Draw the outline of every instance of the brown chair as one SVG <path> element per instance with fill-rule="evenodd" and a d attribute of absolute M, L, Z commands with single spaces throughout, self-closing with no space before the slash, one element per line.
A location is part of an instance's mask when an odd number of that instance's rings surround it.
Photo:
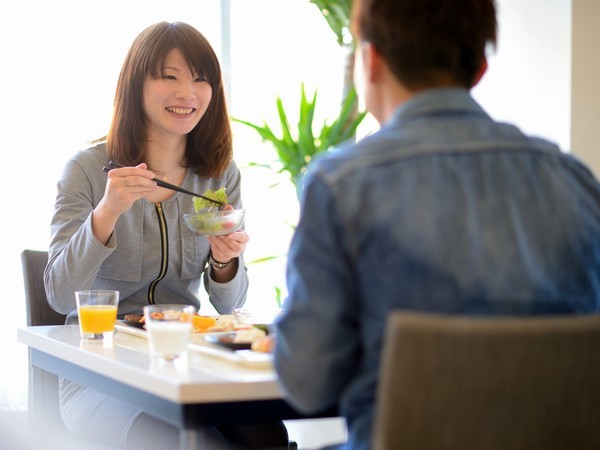
<path fill-rule="evenodd" d="M 385 334 L 373 432 L 373 450 L 462 450 L 466 449 L 505 450 L 583 450 L 600 449 L 600 316 L 554 316 L 523 318 L 492 318 L 434 315 L 393 311 L 389 316 Z"/>

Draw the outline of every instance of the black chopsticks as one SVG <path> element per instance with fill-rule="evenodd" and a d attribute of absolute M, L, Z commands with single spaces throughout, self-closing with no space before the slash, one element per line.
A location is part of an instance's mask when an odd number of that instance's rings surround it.
<path fill-rule="evenodd" d="M 154 177 L 154 180 L 158 186 L 190 195 L 202 198 L 215 204 L 222 206 L 224 206 L 224 203 L 220 201 L 189 191 L 167 182 Z M 109 167 L 103 167 L 103 172 L 108 172 L 113 169 L 125 167 L 113 161 L 109 161 Z"/>

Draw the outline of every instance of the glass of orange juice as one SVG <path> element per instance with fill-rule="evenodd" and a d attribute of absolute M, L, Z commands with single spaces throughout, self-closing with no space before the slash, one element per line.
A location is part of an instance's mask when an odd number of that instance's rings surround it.
<path fill-rule="evenodd" d="M 113 334 L 117 315 L 117 309 L 119 298 L 119 291 L 113 290 L 81 290 L 75 292 L 81 338 L 92 341 L 97 340 L 101 340 Z"/>

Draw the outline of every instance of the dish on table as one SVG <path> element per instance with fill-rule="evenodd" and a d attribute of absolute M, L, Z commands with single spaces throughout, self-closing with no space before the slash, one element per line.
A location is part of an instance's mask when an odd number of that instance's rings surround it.
<path fill-rule="evenodd" d="M 266 353 L 258 352 L 246 349 L 238 350 L 234 350 L 218 345 L 212 344 L 207 338 L 211 335 L 205 335 L 202 340 L 191 342 L 188 346 L 189 349 L 196 351 L 205 355 L 228 361 L 234 363 L 251 366 L 258 368 L 268 367 L 272 367 L 273 357 L 273 353 Z"/>
<path fill-rule="evenodd" d="M 197 351 L 203 354 L 236 363 L 257 367 L 270 367 L 274 356 L 270 353 L 259 352 L 250 350 L 251 346 L 250 342 L 241 343 L 237 348 L 232 348 L 236 345 L 228 345 L 227 342 L 232 342 L 232 336 L 235 332 L 228 331 L 224 332 L 194 333 L 188 345 L 189 349 Z M 147 339 L 147 334 L 142 323 L 134 321 L 117 320 L 115 327 L 118 331 L 142 338 Z M 225 318 L 231 320 L 227 315 Z M 220 338 L 225 335 L 225 339 Z"/>
<path fill-rule="evenodd" d="M 220 346 L 226 348 L 230 350 L 251 350 L 252 341 L 236 341 L 237 332 L 227 332 L 229 333 L 212 334 L 208 334 L 204 336 L 204 340 L 212 344 Z"/>
<path fill-rule="evenodd" d="M 233 330 L 234 321 L 232 315 L 208 316 L 196 315 L 193 320 L 194 327 L 192 333 L 193 336 L 208 333 L 224 332 Z M 119 331 L 137 336 L 146 338 L 145 323 L 141 320 L 132 320 L 133 315 L 129 315 L 128 320 L 117 320 L 114 327 Z"/>
<path fill-rule="evenodd" d="M 281 309 L 262 309 L 240 308 L 233 309 L 233 316 L 237 324 L 241 326 L 245 325 L 254 326 L 258 326 L 264 329 L 268 332 L 268 328 L 270 327 L 281 312 Z"/>
<path fill-rule="evenodd" d="M 121 332 L 137 336 L 146 338 L 146 331 L 144 327 L 144 323 L 135 321 L 125 320 L 117 320 L 115 324 L 115 329 Z"/>

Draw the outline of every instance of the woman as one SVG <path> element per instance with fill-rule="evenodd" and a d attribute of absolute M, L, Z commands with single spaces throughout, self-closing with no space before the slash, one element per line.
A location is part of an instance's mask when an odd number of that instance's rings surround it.
<path fill-rule="evenodd" d="M 187 24 L 162 22 L 148 27 L 134 41 L 125 60 L 117 85 L 112 123 L 107 136 L 93 147 L 79 152 L 68 162 L 58 183 L 58 193 L 52 222 L 48 264 L 45 271 L 45 283 L 50 305 L 67 316 L 67 324 L 77 323 L 74 291 L 81 289 L 115 289 L 120 291 L 119 316 L 142 313 L 143 305 L 158 303 L 188 303 L 200 308 L 199 286 L 202 278 L 209 300 L 219 313 L 225 314 L 244 304 L 248 287 L 248 279 L 242 255 L 248 241 L 248 234 L 242 230 L 223 236 L 203 237 L 194 235 L 181 220 L 182 214 L 194 211 L 193 197 L 158 187 L 153 179 L 157 177 L 197 193 L 226 187 L 230 207 L 241 208 L 240 173 L 232 157 L 232 138 L 219 62 L 209 43 L 201 33 Z M 60 395 L 62 419 L 73 434 L 127 448 L 173 448 L 177 430 L 144 414 L 135 407 L 61 379 Z M 109 161 L 115 161 L 125 167 L 103 172 Z"/>

